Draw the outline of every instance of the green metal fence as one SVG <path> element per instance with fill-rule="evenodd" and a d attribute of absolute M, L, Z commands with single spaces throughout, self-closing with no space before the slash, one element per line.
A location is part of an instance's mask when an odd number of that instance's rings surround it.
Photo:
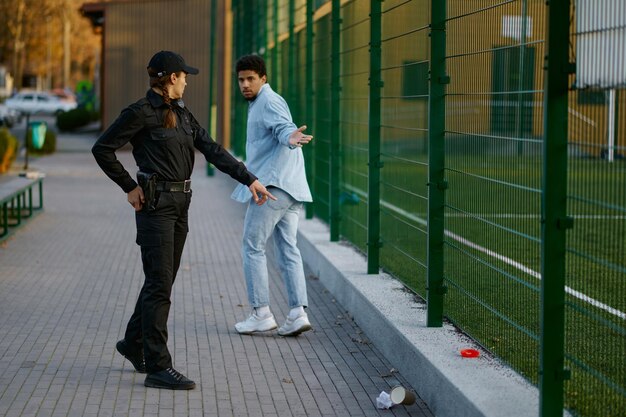
<path fill-rule="evenodd" d="M 297 125 L 307 124 L 315 139 L 304 151 L 315 202 L 307 207 L 307 217 L 314 215 L 330 225 L 330 240 L 345 239 L 368 256 L 368 273 L 377 273 L 380 267 L 393 274 L 428 302 L 428 326 L 440 326 L 445 317 L 540 388 L 540 416 L 561 416 L 563 408 L 579 416 L 619 416 L 626 411 L 626 8 L 625 0 L 389 0 L 318 1 L 292 0 L 234 1 L 234 54 L 259 53 L 268 60 L 268 82 L 288 100 Z M 233 148 L 241 154 L 245 138 L 245 106 L 233 91 Z M 262 16 L 265 26 L 251 23 L 248 16 Z"/>
<path fill-rule="evenodd" d="M 567 215 L 574 223 L 567 235 L 565 249 L 565 366 L 571 370 L 571 378 L 565 385 L 566 405 L 580 411 L 580 415 L 626 415 L 626 232 L 626 2 L 578 0 L 572 3 L 569 43 L 569 61 L 576 64 L 576 71 L 567 79 L 570 92 L 567 103 L 569 115 L 567 173 Z"/>

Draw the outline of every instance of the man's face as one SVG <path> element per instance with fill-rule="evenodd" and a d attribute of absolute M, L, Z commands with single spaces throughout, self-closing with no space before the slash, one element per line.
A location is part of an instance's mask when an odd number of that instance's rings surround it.
<path fill-rule="evenodd" d="M 266 81 L 266 76 L 260 77 L 259 78 L 259 74 L 254 71 L 250 70 L 243 70 L 238 72 L 238 81 L 240 90 L 246 100 L 254 100 L 258 93 L 261 88 Z"/>

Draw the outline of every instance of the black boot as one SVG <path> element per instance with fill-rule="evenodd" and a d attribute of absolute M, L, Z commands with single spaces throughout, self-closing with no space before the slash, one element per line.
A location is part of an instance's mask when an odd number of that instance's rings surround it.
<path fill-rule="evenodd" d="M 124 338 L 116 343 L 116 348 L 118 352 L 131 362 L 137 372 L 142 373 L 146 373 L 146 367 L 143 355 L 142 349 L 135 351 L 131 349 L 128 342 Z"/>
<path fill-rule="evenodd" d="M 145 380 L 144 385 L 147 387 L 160 388 L 176 390 L 187 390 L 194 389 L 196 385 L 195 382 L 189 379 L 179 372 L 172 368 L 167 368 L 167 369 L 148 374 Z"/>

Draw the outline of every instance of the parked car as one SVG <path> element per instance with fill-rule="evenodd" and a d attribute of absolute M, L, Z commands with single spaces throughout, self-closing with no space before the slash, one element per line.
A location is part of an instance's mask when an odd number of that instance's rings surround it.
<path fill-rule="evenodd" d="M 50 90 L 50 94 L 52 94 L 59 98 L 60 100 L 65 101 L 77 102 L 76 95 L 69 89 L 65 89 L 57 88 L 55 89 Z"/>
<path fill-rule="evenodd" d="M 67 101 L 59 99 L 57 96 L 43 92 L 20 92 L 5 101 L 6 106 L 23 114 L 57 114 L 71 110 L 77 107 L 77 103 L 73 101 Z"/>
<path fill-rule="evenodd" d="M 4 104 L 0 104 L 0 126 L 5 126 L 10 128 L 16 123 L 20 120 L 20 114 L 15 110 L 8 107 Z"/>

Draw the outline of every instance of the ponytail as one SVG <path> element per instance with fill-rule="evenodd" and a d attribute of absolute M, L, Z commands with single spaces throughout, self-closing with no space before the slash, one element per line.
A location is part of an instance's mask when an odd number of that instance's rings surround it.
<path fill-rule="evenodd" d="M 170 79 L 170 75 L 166 75 L 161 77 L 156 76 L 152 76 L 152 73 L 149 68 L 148 70 L 150 77 L 150 87 L 157 88 L 161 90 L 163 99 L 168 108 L 165 113 L 163 127 L 168 128 L 173 128 L 177 126 L 176 116 L 171 106 L 171 101 L 166 87 Z"/>

